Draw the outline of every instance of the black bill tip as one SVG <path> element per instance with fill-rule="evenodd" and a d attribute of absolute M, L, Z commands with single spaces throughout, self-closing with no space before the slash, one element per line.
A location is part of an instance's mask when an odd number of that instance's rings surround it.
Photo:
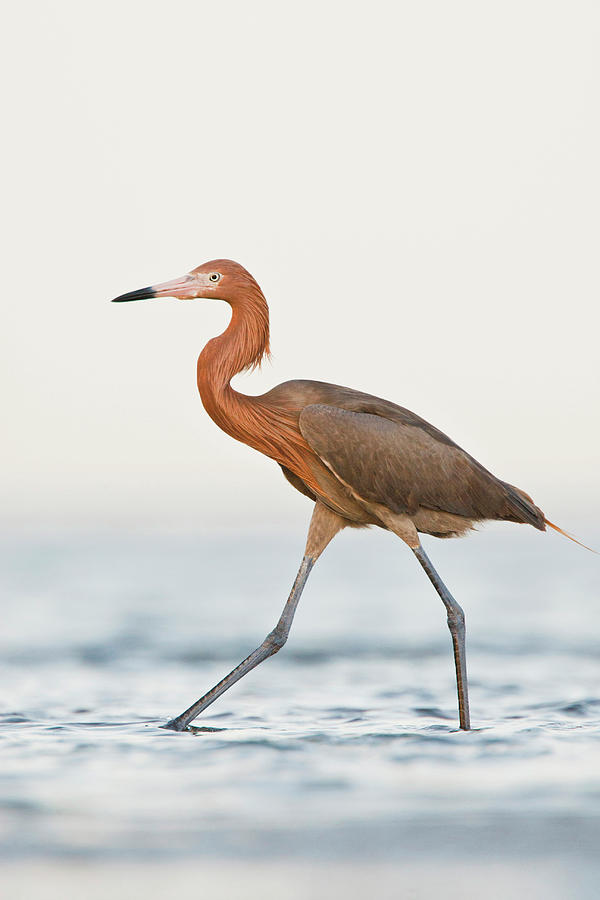
<path fill-rule="evenodd" d="M 113 299 L 111 302 L 124 302 L 148 299 L 152 298 L 156 296 L 153 287 L 150 286 L 145 288 L 139 289 L 119 296 Z"/>

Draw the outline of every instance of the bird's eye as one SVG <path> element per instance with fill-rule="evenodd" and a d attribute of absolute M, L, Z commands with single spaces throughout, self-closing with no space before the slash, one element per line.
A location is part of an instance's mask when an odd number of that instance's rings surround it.
<path fill-rule="evenodd" d="M 219 273 L 214 272 L 209 275 L 209 280 L 212 282 L 217 282 L 221 279 L 221 274 Z"/>

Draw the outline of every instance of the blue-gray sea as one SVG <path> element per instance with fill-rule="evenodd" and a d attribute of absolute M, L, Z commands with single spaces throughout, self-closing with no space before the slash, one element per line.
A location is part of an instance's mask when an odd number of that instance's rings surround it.
<path fill-rule="evenodd" d="M 461 541 L 423 540 L 430 556 L 466 612 L 473 731 L 458 731 L 450 639 L 441 603 L 411 553 L 393 536 L 380 532 L 345 532 L 328 548 L 310 576 L 287 646 L 225 694 L 195 724 L 209 730 L 174 734 L 159 727 L 201 695 L 262 640 L 279 616 L 302 555 L 304 534 L 166 535 L 123 532 L 4 538 L 1 551 L 0 714 L 0 893 L 4 897 L 165 897 L 189 889 L 216 897 L 271 898 L 376 897 L 596 898 L 600 893 L 600 558 L 553 534 L 542 535 L 522 526 L 494 526 Z"/>

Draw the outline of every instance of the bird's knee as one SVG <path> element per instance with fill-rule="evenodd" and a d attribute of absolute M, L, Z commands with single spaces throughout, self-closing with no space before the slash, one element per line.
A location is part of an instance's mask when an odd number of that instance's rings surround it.
<path fill-rule="evenodd" d="M 457 604 L 447 611 L 447 618 L 448 626 L 451 632 L 460 631 L 464 631 L 465 625 L 465 617 L 463 609 Z"/>
<path fill-rule="evenodd" d="M 275 627 L 269 634 L 265 640 L 264 644 L 269 651 L 271 656 L 276 653 L 285 645 L 287 639 L 287 633 Z"/>

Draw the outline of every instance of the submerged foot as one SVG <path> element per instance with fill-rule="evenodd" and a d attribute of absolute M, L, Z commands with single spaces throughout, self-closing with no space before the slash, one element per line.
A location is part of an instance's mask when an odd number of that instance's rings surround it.
<path fill-rule="evenodd" d="M 160 728 L 180 732 L 188 732 L 193 734 L 218 732 L 228 730 L 222 727 L 206 726 L 195 726 L 190 724 L 186 725 L 181 722 L 178 718 L 174 718 L 165 724 L 160 726 Z"/>
<path fill-rule="evenodd" d="M 169 720 L 166 724 L 159 726 L 163 729 L 176 731 L 180 732 L 183 731 L 190 730 L 188 725 L 181 721 L 180 717 L 176 717 L 176 718 Z"/>

